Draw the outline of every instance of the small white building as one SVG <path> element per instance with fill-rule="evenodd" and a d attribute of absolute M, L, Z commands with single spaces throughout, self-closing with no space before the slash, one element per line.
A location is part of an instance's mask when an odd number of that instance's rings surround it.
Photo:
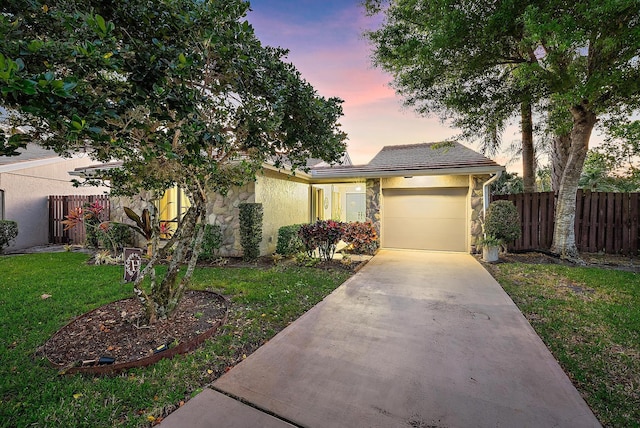
<path fill-rule="evenodd" d="M 29 144 L 25 150 L 20 149 L 21 154 L 17 156 L 0 156 L 0 220 L 12 220 L 17 222 L 19 230 L 16 240 L 6 251 L 17 250 L 40 245 L 45 245 L 49 242 L 48 215 L 48 195 L 92 195 L 108 193 L 108 187 L 74 187 L 71 180 L 74 178 L 68 172 L 96 163 L 85 154 L 80 153 L 68 158 L 59 157 L 53 151 L 44 149 L 34 144 Z"/>

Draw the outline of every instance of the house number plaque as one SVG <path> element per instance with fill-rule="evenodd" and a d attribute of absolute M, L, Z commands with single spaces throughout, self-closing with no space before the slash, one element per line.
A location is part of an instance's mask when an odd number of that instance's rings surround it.
<path fill-rule="evenodd" d="M 136 280 L 139 274 L 142 261 L 142 250 L 138 248 L 124 248 L 124 278 L 125 282 L 132 282 Z"/>

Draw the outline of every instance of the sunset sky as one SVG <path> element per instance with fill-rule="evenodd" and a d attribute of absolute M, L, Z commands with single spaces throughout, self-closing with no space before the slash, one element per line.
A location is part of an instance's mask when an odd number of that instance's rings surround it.
<path fill-rule="evenodd" d="M 381 19 L 366 17 L 359 0 L 252 0 L 248 20 L 254 27 L 256 34 L 264 44 L 290 49 L 288 60 L 293 63 L 322 96 L 329 97 L 336 96 L 343 99 L 344 116 L 341 121 L 342 129 L 349 135 L 348 150 L 355 165 L 366 163 L 385 145 L 408 144 L 440 141 L 455 136 L 459 131 L 441 123 L 438 117 L 422 117 L 402 106 L 402 101 L 389 86 L 391 77 L 371 64 L 370 57 L 371 48 L 362 35 L 364 30 L 375 28 Z M 520 138 L 516 128 L 511 128 L 504 137 L 505 144 Z M 508 157 L 499 155 L 495 159 L 502 164 L 507 163 Z M 519 170 L 519 165 L 515 164 L 508 169 Z M 472 148 L 478 149 L 464 141 L 460 141 Z"/>

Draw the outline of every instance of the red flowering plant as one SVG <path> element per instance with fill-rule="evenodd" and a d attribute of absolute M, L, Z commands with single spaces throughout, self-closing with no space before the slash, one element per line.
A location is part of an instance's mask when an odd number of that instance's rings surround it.
<path fill-rule="evenodd" d="M 378 237 L 376 229 L 370 219 L 365 222 L 354 222 L 346 224 L 342 240 L 351 246 L 354 253 L 359 254 L 368 254 L 372 255 L 378 247 Z"/>
<path fill-rule="evenodd" d="M 337 243 L 341 238 L 345 227 L 344 223 L 338 222 L 331 220 L 319 220 L 314 223 L 301 226 L 299 234 L 304 244 L 308 255 L 311 256 L 317 247 L 321 259 L 327 261 L 331 260 L 335 253 Z"/>
<path fill-rule="evenodd" d="M 107 232 L 109 228 L 109 221 L 102 221 L 100 217 L 105 208 L 97 200 L 92 203 L 88 204 L 83 207 L 74 207 L 62 222 L 65 231 L 82 224 L 85 229 L 87 244 L 94 248 L 99 248 L 99 240 L 98 235 L 104 235 L 110 242 L 113 248 L 113 254 L 116 255 L 117 251 L 115 243 L 111 240 Z"/>

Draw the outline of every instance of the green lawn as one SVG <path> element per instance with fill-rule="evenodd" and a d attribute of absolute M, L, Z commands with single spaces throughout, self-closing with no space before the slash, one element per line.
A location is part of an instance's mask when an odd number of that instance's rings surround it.
<path fill-rule="evenodd" d="M 488 267 L 493 274 L 525 315 L 564 369 L 603 425 L 613 427 L 640 427 L 640 274 L 606 269 L 512 263 L 503 263 Z"/>
<path fill-rule="evenodd" d="M 37 351 L 51 335 L 74 317 L 111 301 L 132 296 L 132 286 L 121 284 L 122 268 L 114 266 L 90 266 L 85 263 L 88 256 L 76 253 L 56 253 L 0 257 L 0 427 L 44 426 L 72 427 L 147 426 L 164 416 L 254 350 L 332 291 L 349 276 L 345 272 L 322 271 L 311 268 L 274 268 L 269 270 L 241 268 L 199 268 L 194 275 L 193 288 L 214 290 L 233 297 L 228 322 L 219 334 L 192 353 L 160 362 L 152 366 L 108 377 L 82 375 L 60 376 Z M 40 297 L 46 293 L 53 297 L 44 300 Z"/>

